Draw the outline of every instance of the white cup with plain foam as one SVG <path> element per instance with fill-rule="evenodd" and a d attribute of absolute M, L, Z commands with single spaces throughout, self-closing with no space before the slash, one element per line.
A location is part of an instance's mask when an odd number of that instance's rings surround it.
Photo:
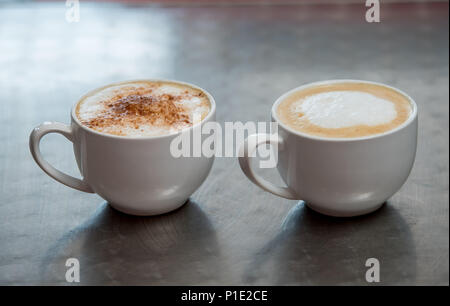
<path fill-rule="evenodd" d="M 40 125 L 33 130 L 30 136 L 30 150 L 37 164 L 51 177 L 63 184 L 81 191 L 98 194 L 117 210 L 134 215 L 158 215 L 174 210 L 183 205 L 197 188 L 203 183 L 209 173 L 215 156 L 209 157 L 203 155 L 199 157 L 174 157 L 169 150 L 172 140 L 182 132 L 193 132 L 197 129 L 201 129 L 204 124 L 215 120 L 215 100 L 208 92 L 197 86 L 183 82 L 166 80 L 138 80 L 111 84 L 94 90 L 81 98 L 74 106 L 71 113 L 71 125 L 54 122 L 47 122 Z M 155 83 L 172 84 L 199 92 L 209 101 L 209 112 L 198 122 L 178 131 L 171 130 L 161 136 L 161 131 L 142 125 L 142 135 L 139 135 L 140 128 L 133 134 L 134 126 L 124 125 L 122 130 L 115 129 L 113 125 L 105 132 L 96 130 L 82 123 L 76 112 L 79 103 L 99 92 L 112 88 L 124 86 L 130 90 L 144 82 Z M 79 179 L 63 173 L 52 166 L 42 157 L 39 146 L 41 138 L 48 133 L 60 133 L 73 143 L 74 153 L 78 167 L 83 178 Z M 121 108 L 132 106 L 134 94 L 124 103 L 116 105 L 111 104 L 117 112 Z M 104 121 L 92 120 L 88 123 L 94 127 Z M 125 135 L 115 135 L 110 132 L 125 133 Z M 122 111 L 118 116 L 126 117 Z M 131 108 L 132 112 L 140 110 Z"/>
<path fill-rule="evenodd" d="M 240 147 L 239 162 L 245 175 L 259 187 L 278 196 L 289 199 L 304 200 L 307 206 L 320 213 L 331 216 L 346 217 L 361 215 L 377 210 L 404 184 L 411 171 L 416 154 L 418 122 L 417 107 L 412 98 L 398 89 L 379 83 L 357 80 L 330 80 L 300 86 L 286 93 L 276 100 L 271 111 L 272 120 L 278 124 L 278 132 L 274 134 L 251 134 Z M 277 169 L 286 187 L 276 186 L 255 173 L 253 166 L 250 162 L 258 145 L 272 144 L 277 147 L 278 158 Z"/>

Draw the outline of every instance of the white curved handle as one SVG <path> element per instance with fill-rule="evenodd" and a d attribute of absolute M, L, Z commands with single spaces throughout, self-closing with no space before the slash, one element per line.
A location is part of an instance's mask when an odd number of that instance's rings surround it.
<path fill-rule="evenodd" d="M 253 134 L 246 138 L 246 139 L 240 148 L 239 157 L 239 163 L 242 170 L 247 177 L 255 184 L 261 188 L 276 195 L 289 199 L 298 199 L 297 195 L 288 187 L 280 187 L 273 184 L 264 179 L 255 173 L 252 168 L 250 162 L 249 158 L 257 148 L 260 144 L 277 144 L 279 150 L 283 150 L 283 142 L 282 138 L 275 134 L 271 135 L 267 134 Z"/>
<path fill-rule="evenodd" d="M 44 122 L 44 123 L 35 128 L 30 135 L 29 141 L 29 145 L 31 153 L 33 157 L 36 162 L 45 173 L 59 182 L 67 186 L 84 192 L 93 193 L 92 189 L 90 187 L 86 182 L 68 175 L 58 170 L 48 163 L 42 156 L 40 150 L 40 141 L 43 136 L 49 133 L 58 133 L 64 136 L 73 143 L 72 131 L 70 126 L 61 123 L 53 122 Z"/>

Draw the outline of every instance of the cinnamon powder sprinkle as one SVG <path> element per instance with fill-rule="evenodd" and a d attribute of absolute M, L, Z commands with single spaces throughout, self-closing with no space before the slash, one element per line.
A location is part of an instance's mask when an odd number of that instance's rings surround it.
<path fill-rule="evenodd" d="M 81 122 L 85 125 L 96 130 L 100 130 L 104 128 L 113 126 L 118 127 L 133 127 L 137 130 L 141 124 L 145 124 L 161 126 L 166 126 L 193 125 L 184 108 L 174 103 L 182 97 L 168 94 L 143 96 L 134 94 L 122 97 L 114 101 L 108 101 L 104 102 L 104 110 L 94 118 Z"/>

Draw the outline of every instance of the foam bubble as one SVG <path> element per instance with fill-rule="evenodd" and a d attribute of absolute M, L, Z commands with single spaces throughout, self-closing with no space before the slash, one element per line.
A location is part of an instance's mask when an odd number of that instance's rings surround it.
<path fill-rule="evenodd" d="M 80 104 L 78 110 L 78 116 L 80 120 L 89 120 L 96 117 L 99 113 L 105 109 L 103 101 L 107 101 L 112 99 L 119 94 L 124 94 L 132 91 L 142 87 L 142 84 L 136 83 L 127 83 L 125 84 L 117 85 L 105 88 L 99 91 L 92 95 L 85 98 Z"/>
<path fill-rule="evenodd" d="M 303 114 L 311 123 L 324 128 L 343 128 L 361 125 L 374 126 L 389 123 L 397 117 L 397 113 L 394 103 L 364 92 L 350 91 L 332 91 L 315 94 L 305 98 L 292 104 L 292 111 L 298 114 Z"/>
<path fill-rule="evenodd" d="M 108 108 L 109 101 L 115 101 L 119 97 L 126 97 L 132 95 L 159 97 L 163 95 L 169 95 L 177 97 L 175 104 L 181 107 L 184 115 L 188 116 L 190 123 L 178 122 L 173 125 L 168 125 L 161 121 L 146 122 L 145 120 L 135 120 L 133 114 L 123 116 L 120 120 L 115 120 L 110 124 L 104 124 L 101 126 L 90 127 L 100 132 L 134 137 L 145 136 L 153 136 L 169 134 L 176 132 L 181 129 L 186 128 L 201 121 L 210 112 L 210 106 L 208 98 L 199 90 L 191 87 L 180 84 L 167 82 L 149 82 L 133 82 L 114 85 L 100 90 L 82 100 L 78 106 L 77 111 L 77 116 L 83 124 L 88 122 L 97 118 L 105 118 L 111 115 Z"/>

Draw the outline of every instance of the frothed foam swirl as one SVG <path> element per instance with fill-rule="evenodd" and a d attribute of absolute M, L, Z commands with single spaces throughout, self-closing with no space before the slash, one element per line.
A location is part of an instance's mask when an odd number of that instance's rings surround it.
<path fill-rule="evenodd" d="M 140 81 L 131 83 L 123 83 L 98 90 L 80 101 L 76 109 L 76 115 L 83 125 L 100 132 L 116 135 L 136 137 L 165 135 L 187 128 L 201 121 L 210 112 L 210 105 L 208 97 L 201 90 L 177 83 L 163 82 Z"/>
<path fill-rule="evenodd" d="M 304 88 L 290 94 L 279 103 L 276 112 L 281 122 L 298 131 L 312 135 L 335 138 L 350 138 L 366 136 L 383 133 L 393 129 L 400 125 L 408 119 L 411 113 L 411 105 L 408 98 L 396 90 L 379 84 L 349 82 L 318 85 Z"/>
<path fill-rule="evenodd" d="M 292 107 L 293 112 L 304 115 L 311 123 L 324 128 L 341 128 L 362 125 L 374 126 L 390 122 L 397 117 L 397 113 L 394 104 L 388 100 L 382 99 L 368 93 L 349 91 L 331 91 L 310 96 L 293 104 Z"/>

